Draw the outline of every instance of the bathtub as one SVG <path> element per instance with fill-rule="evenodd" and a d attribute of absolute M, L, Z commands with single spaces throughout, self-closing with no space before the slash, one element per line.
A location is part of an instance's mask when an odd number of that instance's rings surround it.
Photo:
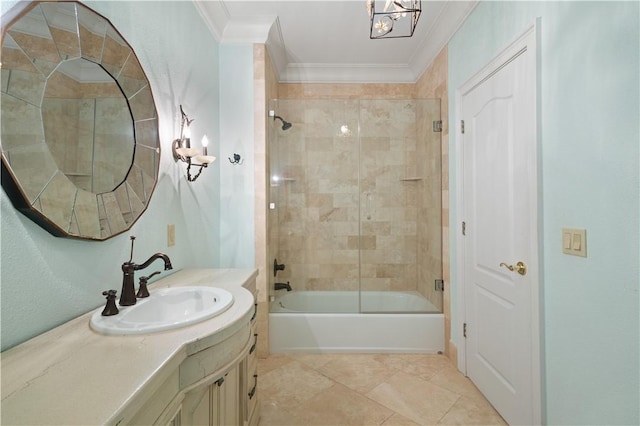
<path fill-rule="evenodd" d="M 306 353 L 341 352 L 368 353 L 392 352 L 399 353 L 435 353 L 444 351 L 444 316 L 425 298 L 416 292 L 362 292 L 362 299 L 357 291 L 295 291 L 279 295 L 271 302 L 269 317 L 269 337 L 270 353 Z M 359 313 L 361 304 L 363 313 Z"/>

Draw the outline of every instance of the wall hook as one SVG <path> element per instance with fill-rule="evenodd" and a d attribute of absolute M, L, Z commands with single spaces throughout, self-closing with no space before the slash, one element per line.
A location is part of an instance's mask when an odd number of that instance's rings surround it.
<path fill-rule="evenodd" d="M 234 153 L 233 155 L 233 159 L 229 158 L 231 157 L 228 158 L 231 164 L 238 165 L 242 164 L 244 160 L 242 159 L 240 154 Z"/>

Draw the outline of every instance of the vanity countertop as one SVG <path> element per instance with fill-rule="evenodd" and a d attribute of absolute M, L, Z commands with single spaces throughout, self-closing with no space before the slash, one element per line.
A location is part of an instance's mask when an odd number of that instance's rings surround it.
<path fill-rule="evenodd" d="M 193 285 L 215 286 L 226 289 L 234 295 L 234 303 L 227 311 L 211 319 L 182 328 L 149 334 L 125 336 L 106 336 L 93 331 L 89 324 L 92 311 L 6 351 L 1 354 L 1 424 L 50 424 L 63 425 L 80 424 L 84 425 L 115 424 L 122 418 L 122 413 L 132 405 L 140 405 L 162 378 L 163 372 L 174 371 L 188 355 L 209 345 L 214 335 L 230 328 L 255 307 L 252 294 L 241 286 L 251 283 L 258 271 L 249 269 L 189 269 L 179 271 L 150 285 L 150 292 L 157 288 Z"/>

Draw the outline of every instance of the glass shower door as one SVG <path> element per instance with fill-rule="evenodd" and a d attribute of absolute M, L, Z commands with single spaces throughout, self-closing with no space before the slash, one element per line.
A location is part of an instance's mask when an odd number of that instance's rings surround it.
<path fill-rule="evenodd" d="M 270 146 L 271 188 L 270 233 L 269 250 L 279 262 L 287 266 L 272 279 L 281 284 L 289 283 L 293 291 L 313 291 L 313 297 L 326 303 L 302 309 L 306 312 L 442 312 L 442 291 L 436 289 L 436 280 L 442 279 L 441 202 L 441 133 L 433 131 L 433 122 L 440 120 L 440 100 L 279 100 L 272 103 L 275 114 L 282 118 L 271 121 Z"/>
<path fill-rule="evenodd" d="M 360 228 L 361 284 L 361 312 L 441 312 L 442 292 L 435 289 L 435 279 L 442 279 L 441 238 L 441 133 L 433 131 L 433 121 L 440 120 L 440 100 L 361 100 L 360 105 L 360 186 L 361 224 Z"/>
<path fill-rule="evenodd" d="M 271 152 L 276 158 L 271 160 L 272 176 L 272 199 L 278 200 L 271 213 L 277 217 L 277 245 L 272 251 L 278 253 L 278 261 L 286 264 L 285 270 L 278 273 L 278 281 L 289 282 L 293 290 L 314 291 L 314 295 L 330 301 L 326 305 L 314 307 L 314 311 L 359 312 L 359 167 L 358 122 L 357 101 L 327 100 L 299 101 L 278 100 L 276 114 L 293 125 L 285 130 L 278 124 L 273 131 Z"/>

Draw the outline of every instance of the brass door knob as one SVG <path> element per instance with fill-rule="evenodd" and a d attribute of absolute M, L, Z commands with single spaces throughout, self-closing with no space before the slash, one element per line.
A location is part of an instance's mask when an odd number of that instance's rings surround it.
<path fill-rule="evenodd" d="M 515 266 L 513 265 L 509 265 L 503 262 L 499 264 L 501 267 L 505 267 L 511 271 L 514 271 L 524 276 L 526 274 L 527 268 L 525 263 L 521 261 L 518 261 Z"/>

